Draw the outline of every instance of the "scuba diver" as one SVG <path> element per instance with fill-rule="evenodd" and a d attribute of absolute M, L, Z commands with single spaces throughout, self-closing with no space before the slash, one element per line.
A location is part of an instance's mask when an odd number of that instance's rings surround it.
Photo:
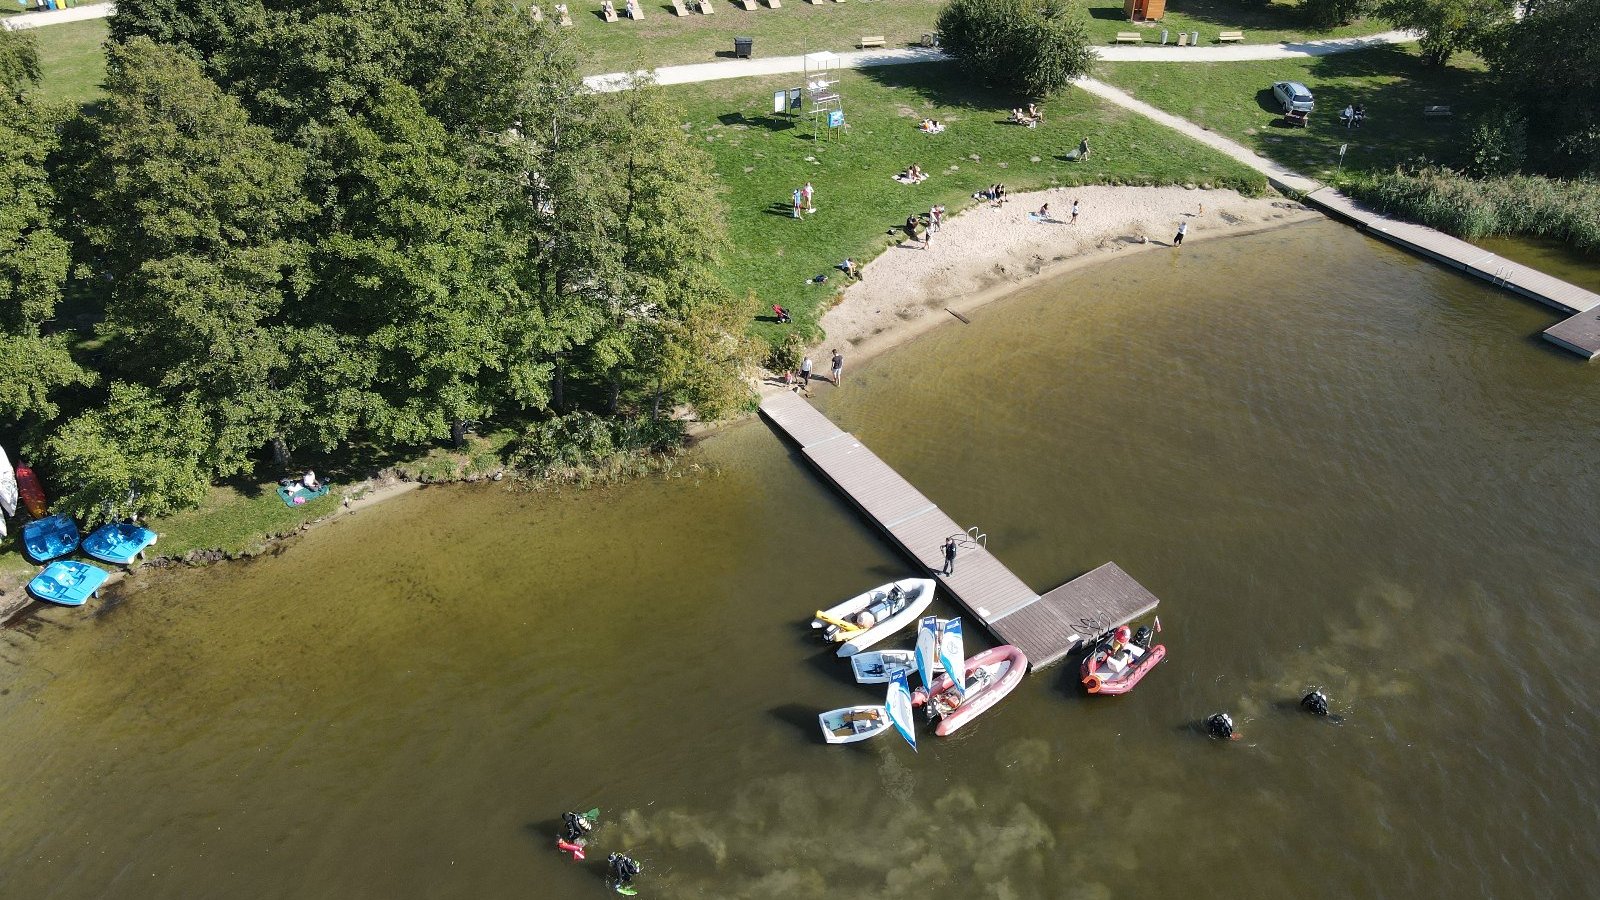
<path fill-rule="evenodd" d="M 642 866 L 637 862 L 625 854 L 618 852 L 613 852 L 608 859 L 608 872 L 614 890 L 618 893 L 626 895 L 634 895 L 638 890 L 632 886 L 631 882 L 642 870 Z"/>
<path fill-rule="evenodd" d="M 562 830 L 558 837 L 557 848 L 571 855 L 576 862 L 585 858 L 586 837 L 595 827 L 594 817 L 599 810 L 593 810 L 586 814 L 581 814 L 569 811 L 562 814 Z"/>
<path fill-rule="evenodd" d="M 1207 733 L 1212 737 L 1219 740 L 1237 740 L 1241 737 L 1236 733 L 1232 717 L 1223 711 L 1213 714 L 1206 719 L 1204 723 Z"/>

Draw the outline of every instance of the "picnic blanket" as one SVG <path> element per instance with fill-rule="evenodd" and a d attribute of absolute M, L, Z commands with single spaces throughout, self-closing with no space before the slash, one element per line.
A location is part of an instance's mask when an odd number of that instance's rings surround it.
<path fill-rule="evenodd" d="M 902 173 L 892 176 L 894 180 L 903 184 L 918 184 L 927 179 L 928 175 L 924 174 L 921 178 L 913 179 L 907 176 Z"/>
<path fill-rule="evenodd" d="M 292 508 L 306 503 L 329 493 L 331 487 L 327 484 L 323 484 L 318 490 L 312 491 L 301 485 L 296 485 L 293 489 L 280 485 L 277 490 L 278 494 L 285 504 Z"/>

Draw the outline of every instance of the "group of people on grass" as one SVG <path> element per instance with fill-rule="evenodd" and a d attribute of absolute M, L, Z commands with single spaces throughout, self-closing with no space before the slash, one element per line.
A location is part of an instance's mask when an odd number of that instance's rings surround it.
<path fill-rule="evenodd" d="M 1044 120 L 1043 113 L 1035 103 L 1029 103 L 1026 108 L 1015 108 L 1011 110 L 1009 121 L 1016 124 L 1021 124 L 1032 129 Z"/>
<path fill-rule="evenodd" d="M 917 163 L 913 163 L 905 170 L 893 177 L 898 181 L 909 184 L 918 184 L 925 180 L 927 176 Z"/>
<path fill-rule="evenodd" d="M 944 125 L 935 119 L 929 118 L 925 118 L 919 122 L 918 129 L 925 133 L 936 134 L 944 131 Z"/>

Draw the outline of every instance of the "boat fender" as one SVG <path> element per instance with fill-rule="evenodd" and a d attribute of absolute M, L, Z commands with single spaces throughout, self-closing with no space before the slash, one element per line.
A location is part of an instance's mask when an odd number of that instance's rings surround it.
<path fill-rule="evenodd" d="M 1309 712 L 1318 717 L 1327 717 L 1329 713 L 1329 705 L 1327 696 L 1320 690 L 1313 690 L 1305 695 L 1301 701 L 1301 706 Z"/>
<path fill-rule="evenodd" d="M 1204 721 L 1208 734 L 1214 738 L 1222 740 L 1237 740 L 1234 723 L 1230 715 L 1224 712 L 1219 712 L 1211 715 Z"/>

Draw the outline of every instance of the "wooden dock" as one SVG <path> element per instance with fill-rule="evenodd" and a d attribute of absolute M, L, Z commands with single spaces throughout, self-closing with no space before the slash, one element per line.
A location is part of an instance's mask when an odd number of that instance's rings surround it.
<path fill-rule="evenodd" d="M 1600 306 L 1600 295 L 1487 251 L 1433 229 L 1382 215 L 1333 189 L 1324 187 L 1305 195 L 1305 201 L 1382 239 L 1570 314 L 1569 318 L 1542 333 L 1547 340 L 1590 359 L 1600 355 L 1600 324 L 1590 312 Z"/>
<path fill-rule="evenodd" d="M 952 597 L 1004 642 L 1019 646 L 1028 656 L 1031 668 L 1044 667 L 1059 660 L 1082 642 L 1154 609 L 1158 600 L 1112 562 L 1041 596 L 1032 590 L 947 514 L 850 434 L 843 431 L 795 393 L 785 390 L 772 393 L 761 402 L 761 412 L 793 441 L 817 470 L 926 571 L 932 573 Z M 943 543 L 953 536 L 961 544 L 952 576 L 941 575 Z"/>

